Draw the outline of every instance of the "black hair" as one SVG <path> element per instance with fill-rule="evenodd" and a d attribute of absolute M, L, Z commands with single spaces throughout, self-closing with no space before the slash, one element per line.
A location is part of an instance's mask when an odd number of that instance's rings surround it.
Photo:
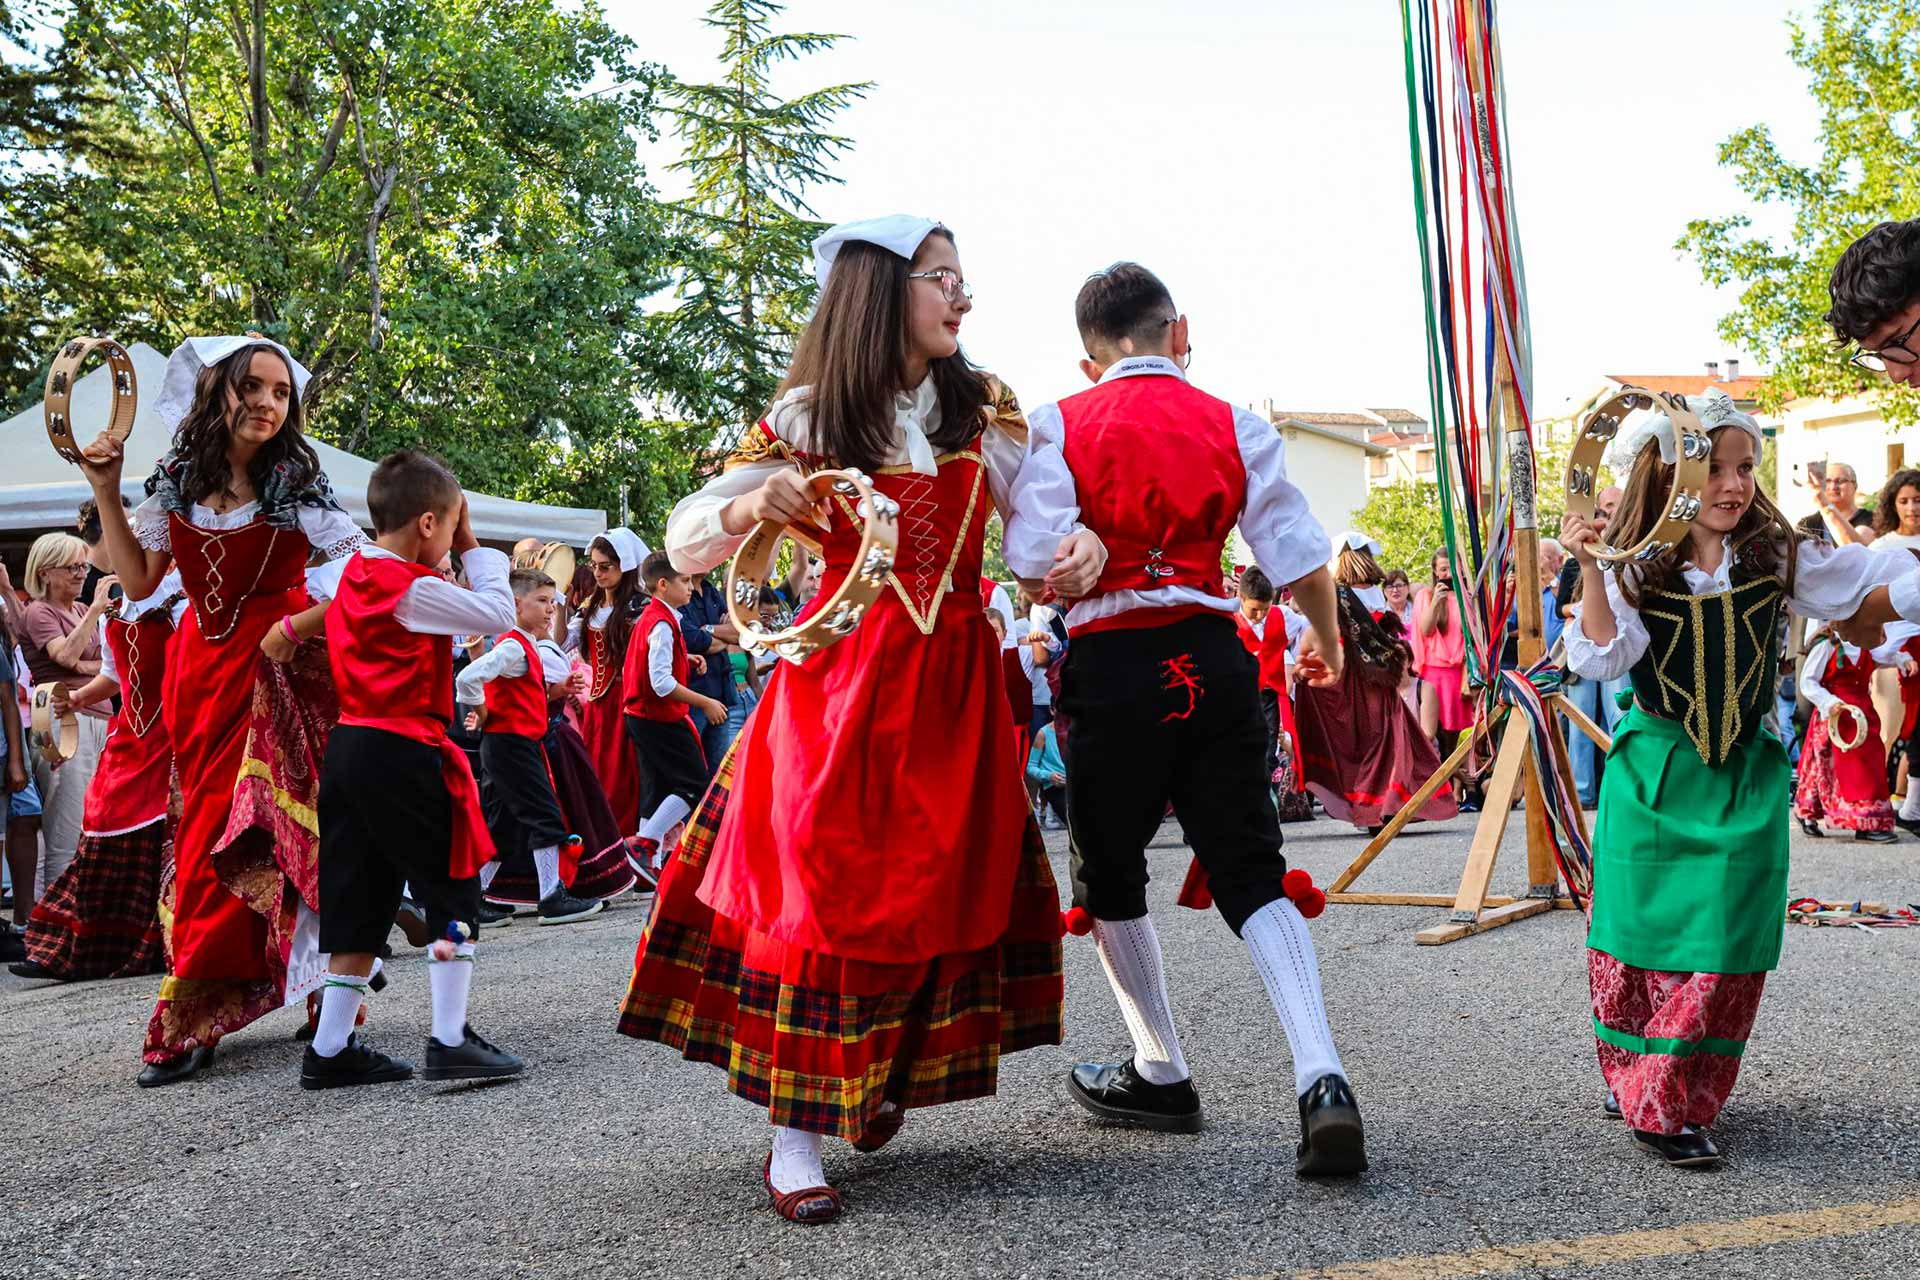
<path fill-rule="evenodd" d="M 1266 574 L 1255 565 L 1247 568 L 1241 576 L 1238 593 L 1241 598 L 1258 603 L 1273 603 L 1275 596 L 1273 584 Z"/>
<path fill-rule="evenodd" d="M 88 498 L 79 505 L 76 522 L 76 529 L 79 537 L 90 547 L 97 546 L 102 538 L 103 532 L 96 499 Z M 126 510 L 130 505 L 123 494 L 120 499 L 121 507 Z"/>
<path fill-rule="evenodd" d="M 1849 245 L 1835 264 L 1829 280 L 1831 307 L 1825 318 L 1834 330 L 1838 345 L 1860 340 L 1920 296 L 1920 219 L 1880 223 Z"/>
<path fill-rule="evenodd" d="M 459 481 L 442 462 L 428 453 L 404 448 L 384 457 L 371 474 L 367 489 L 367 501 L 375 534 L 386 534 L 402 527 L 428 512 L 446 513 L 458 507 L 462 492 Z"/>
<path fill-rule="evenodd" d="M 680 576 L 680 572 L 674 566 L 668 553 L 662 549 L 649 554 L 643 562 L 641 568 L 641 584 L 650 594 L 655 584 L 663 578 L 672 578 Z"/>
<path fill-rule="evenodd" d="M 1122 261 L 1089 276 L 1083 284 L 1075 301 L 1075 317 L 1080 336 L 1090 355 L 1096 345 L 1115 344 L 1130 338 L 1137 344 L 1152 345 L 1175 316 L 1171 294 L 1157 276 L 1137 263 Z"/>

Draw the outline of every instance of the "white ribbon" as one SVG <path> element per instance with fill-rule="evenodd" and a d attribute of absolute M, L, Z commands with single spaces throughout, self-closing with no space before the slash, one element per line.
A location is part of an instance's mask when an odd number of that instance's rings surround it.
<path fill-rule="evenodd" d="M 923 424 L 938 411 L 938 394 L 933 379 L 929 374 L 910 396 L 903 392 L 895 394 L 895 425 L 902 430 L 910 467 L 917 475 L 937 476 L 937 466 L 934 453 Z"/>

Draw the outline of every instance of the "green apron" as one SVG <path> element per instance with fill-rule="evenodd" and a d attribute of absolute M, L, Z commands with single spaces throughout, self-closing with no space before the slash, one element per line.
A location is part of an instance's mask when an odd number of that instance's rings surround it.
<path fill-rule="evenodd" d="M 1594 890 L 1588 945 L 1640 969 L 1678 972 L 1746 973 L 1770 971 L 1777 966 L 1783 943 L 1788 859 L 1787 797 L 1790 769 L 1780 740 L 1765 730 L 1731 746 L 1723 765 L 1707 765 L 1679 721 L 1656 716 L 1636 705 L 1619 724 L 1605 765 L 1594 835 Z"/>

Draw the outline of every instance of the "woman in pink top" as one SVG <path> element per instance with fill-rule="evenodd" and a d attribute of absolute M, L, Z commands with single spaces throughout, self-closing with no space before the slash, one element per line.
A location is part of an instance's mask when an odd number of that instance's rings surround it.
<path fill-rule="evenodd" d="M 1464 696 L 1464 630 L 1461 609 L 1453 587 L 1451 563 L 1444 549 L 1435 553 L 1431 562 L 1432 585 L 1421 587 L 1414 595 L 1412 641 L 1417 671 L 1422 682 L 1420 716 L 1422 731 L 1435 739 L 1443 758 L 1451 753 L 1457 732 L 1473 728 L 1474 712 Z"/>

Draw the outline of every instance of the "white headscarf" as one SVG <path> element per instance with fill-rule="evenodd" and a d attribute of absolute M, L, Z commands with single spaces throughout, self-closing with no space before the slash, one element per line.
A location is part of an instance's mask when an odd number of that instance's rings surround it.
<path fill-rule="evenodd" d="M 1366 551 L 1377 557 L 1383 554 L 1382 545 L 1367 535 L 1356 530 L 1348 530 L 1339 535 L 1337 542 L 1342 548 L 1355 551 Z"/>
<path fill-rule="evenodd" d="M 1646 412 L 1639 422 L 1616 437 L 1608 456 L 1609 465 L 1619 473 L 1630 469 L 1641 450 L 1650 442 L 1657 442 L 1663 462 L 1671 466 L 1677 458 L 1677 444 L 1673 422 L 1665 412 Z M 1687 405 L 1699 419 L 1703 428 L 1709 432 L 1728 425 L 1737 426 L 1752 437 L 1757 457 L 1764 448 L 1764 436 L 1759 423 L 1749 415 L 1737 409 L 1730 395 L 1723 389 L 1713 388 L 1700 395 L 1685 397 Z"/>
<path fill-rule="evenodd" d="M 623 573 L 636 570 L 650 553 L 649 548 L 637 534 L 625 527 L 608 528 L 601 536 L 614 548 L 619 569 Z"/>
<path fill-rule="evenodd" d="M 839 224 L 825 232 L 813 242 L 815 272 L 818 283 L 824 287 L 842 245 L 852 240 L 874 244 L 910 261 L 928 234 L 941 225 L 936 220 L 910 215 L 896 214 Z"/>
<path fill-rule="evenodd" d="M 292 377 L 294 398 L 302 397 L 311 375 L 282 344 L 263 337 L 239 335 L 187 338 L 173 353 L 169 360 L 159 395 L 154 404 L 154 412 L 170 431 L 176 431 L 192 407 L 198 377 L 202 371 L 244 348 L 255 345 L 265 345 L 277 351 L 286 362 Z"/>

